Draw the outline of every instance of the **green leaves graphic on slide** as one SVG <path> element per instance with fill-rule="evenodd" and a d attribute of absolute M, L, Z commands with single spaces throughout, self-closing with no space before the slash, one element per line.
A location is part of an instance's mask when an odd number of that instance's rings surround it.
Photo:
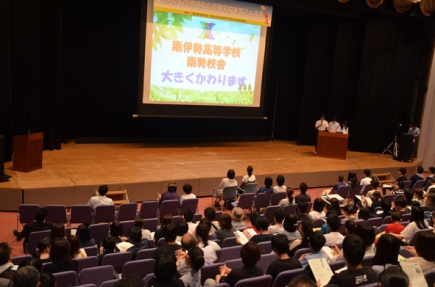
<path fill-rule="evenodd" d="M 158 47 L 162 45 L 162 40 L 176 40 L 178 36 L 178 33 L 184 33 L 183 25 L 186 21 L 190 21 L 192 18 L 192 16 L 157 11 L 154 13 L 154 17 L 156 20 L 153 26 L 153 39 L 152 44 L 153 50 L 157 51 Z"/>

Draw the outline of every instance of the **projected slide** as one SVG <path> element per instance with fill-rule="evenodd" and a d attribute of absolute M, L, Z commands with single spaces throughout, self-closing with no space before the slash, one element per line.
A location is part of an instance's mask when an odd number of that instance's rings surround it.
<path fill-rule="evenodd" d="M 269 14 L 261 8 L 250 13 L 255 13 L 255 21 L 232 17 L 230 12 L 223 15 L 197 12 L 191 12 L 184 7 L 182 12 L 177 9 L 158 6 L 156 2 L 152 10 L 152 25 L 146 29 L 148 35 L 146 46 L 153 47 L 147 50 L 145 61 L 144 83 L 150 83 L 144 86 L 143 104 L 168 104 L 257 107 L 260 105 L 262 74 L 266 28 L 264 24 L 269 24 Z"/>

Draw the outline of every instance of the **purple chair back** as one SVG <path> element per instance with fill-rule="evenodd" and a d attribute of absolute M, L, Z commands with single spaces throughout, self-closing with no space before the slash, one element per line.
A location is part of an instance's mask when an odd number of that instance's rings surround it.
<path fill-rule="evenodd" d="M 345 267 L 346 263 L 344 260 L 338 260 L 340 261 L 330 262 L 329 265 L 330 267 L 333 272 L 335 272 L 335 271 L 344 267 Z"/>
<path fill-rule="evenodd" d="M 222 211 L 216 211 L 215 214 L 215 220 L 219 221 L 223 213 Z"/>
<path fill-rule="evenodd" d="M 246 183 L 246 184 L 244 188 L 244 194 L 248 194 L 252 193 L 255 194 L 257 192 L 258 188 L 258 183 L 256 182 L 250 182 Z"/>
<path fill-rule="evenodd" d="M 160 213 L 160 218 L 167 214 L 170 214 L 174 216 L 178 215 L 179 200 L 164 200 L 161 205 L 159 215 Z"/>
<path fill-rule="evenodd" d="M 374 227 L 378 227 L 378 226 L 382 225 L 383 218 L 381 217 L 377 217 L 373 218 L 369 218 L 366 222 L 370 225 Z"/>
<path fill-rule="evenodd" d="M 174 224 L 178 224 L 181 220 L 181 216 L 177 215 L 178 216 L 173 216 L 173 219 L 172 220 Z"/>
<path fill-rule="evenodd" d="M 74 205 L 71 207 L 70 214 L 70 218 L 69 223 L 76 223 L 91 224 L 92 222 L 92 211 L 90 206 L 86 205 Z"/>
<path fill-rule="evenodd" d="M 236 258 L 238 259 L 233 259 L 225 261 L 225 265 L 229 268 L 232 269 L 237 268 L 241 268 L 243 265 L 242 259 L 240 258 Z"/>
<path fill-rule="evenodd" d="M 180 215 L 183 215 L 185 211 L 186 211 L 190 209 L 193 213 L 195 213 L 197 212 L 198 202 L 198 198 L 194 198 L 192 199 L 187 199 L 183 200 L 183 201 L 180 208 Z"/>
<path fill-rule="evenodd" d="M 356 195 L 360 195 L 362 191 L 362 190 L 364 187 L 364 185 L 359 185 L 351 189 L 349 193 L 349 196 L 352 200 L 355 196 Z"/>
<path fill-rule="evenodd" d="M 396 196 L 397 195 L 392 194 L 388 194 L 383 197 L 385 199 L 383 200 L 387 200 L 391 202 L 392 202 Z"/>
<path fill-rule="evenodd" d="M 405 222 L 409 221 L 410 219 L 410 214 L 408 213 L 406 214 L 402 214 L 402 221 Z"/>
<path fill-rule="evenodd" d="M 35 204 L 20 204 L 19 209 L 18 218 L 20 223 L 23 224 L 33 222 L 35 219 L 36 210 L 39 208 L 39 205 Z M 18 228 L 18 222 L 17 224 L 17 230 Z"/>
<path fill-rule="evenodd" d="M 399 254 L 405 258 L 415 257 L 414 256 L 414 255 L 404 248 L 400 248 L 399 253 Z"/>
<path fill-rule="evenodd" d="M 367 185 L 363 186 L 363 187 L 361 191 L 361 195 L 367 196 L 366 195 L 369 191 L 373 189 L 371 186 L 372 185 Z"/>
<path fill-rule="evenodd" d="M 144 286 L 143 284 L 143 286 L 147 287 L 149 282 L 153 277 L 154 279 L 154 273 L 149 273 L 151 274 L 147 274 L 143 279 Z"/>
<path fill-rule="evenodd" d="M 147 249 L 144 249 L 139 251 L 136 256 L 135 260 L 150 259 L 152 258 L 157 248 L 151 248 Z"/>
<path fill-rule="evenodd" d="M 294 258 L 299 259 L 303 254 L 307 253 L 311 253 L 312 251 L 312 249 L 310 248 L 301 248 L 297 250 L 294 254 Z"/>
<path fill-rule="evenodd" d="M 151 218 L 156 218 L 157 216 L 158 205 L 158 201 L 146 201 L 142 202 L 139 214 L 139 217 L 144 219 Z"/>
<path fill-rule="evenodd" d="M 153 273 L 154 266 L 155 264 L 155 260 L 153 259 L 144 259 L 140 260 L 136 260 L 128 262 L 125 264 L 123 269 L 122 270 L 122 278 L 127 278 L 133 276 L 138 276 L 142 278 L 146 276 L 148 274 Z"/>
<path fill-rule="evenodd" d="M 204 285 L 205 280 L 209 278 L 215 278 L 216 275 L 219 274 L 219 267 L 223 265 L 223 263 L 213 263 L 215 264 L 208 265 L 204 265 L 201 269 L 201 285 Z"/>
<path fill-rule="evenodd" d="M 265 241 L 267 242 L 262 242 L 258 243 L 259 249 L 260 247 L 261 254 L 270 254 L 272 252 L 272 248 L 271 243 L 270 241 Z"/>
<path fill-rule="evenodd" d="M 114 280 L 109 280 L 102 283 L 99 287 L 110 287 L 114 286 L 114 284 L 120 279 L 112 279 Z M 78 287 L 80 287 L 79 285 Z"/>
<path fill-rule="evenodd" d="M 224 239 L 222 243 L 221 248 L 229 247 L 233 246 L 237 246 L 238 244 L 236 240 L 236 237 L 228 237 Z"/>
<path fill-rule="evenodd" d="M 295 214 L 296 216 L 297 212 L 298 206 L 297 204 L 292 204 L 284 206 L 284 208 L 283 208 L 286 215 L 291 214 Z"/>
<path fill-rule="evenodd" d="M 95 208 L 94 219 L 94 223 L 99 223 L 103 222 L 107 223 L 115 221 L 115 206 L 113 205 L 100 205 Z"/>
<path fill-rule="evenodd" d="M 392 219 L 391 216 L 387 216 L 383 219 L 382 224 L 382 225 L 387 224 L 388 224 L 392 223 Z"/>
<path fill-rule="evenodd" d="M 374 255 L 366 255 L 368 256 L 364 256 L 364 258 L 362 260 L 361 265 L 364 266 L 371 266 L 369 267 L 373 266 L 373 261 Z"/>
<path fill-rule="evenodd" d="M 404 185 L 404 188 L 410 188 L 412 181 L 410 180 L 405 180 L 407 181 L 403 181 Z"/>
<path fill-rule="evenodd" d="M 238 245 L 236 246 L 226 247 L 221 249 L 221 252 L 218 262 L 224 262 L 229 260 L 236 259 L 240 257 L 240 251 L 242 247 L 242 245 Z"/>
<path fill-rule="evenodd" d="M 130 230 L 134 225 L 134 220 L 130 220 L 126 221 L 121 221 L 120 223 L 122 226 L 122 228 L 123 234 L 121 235 L 128 236 Z"/>
<path fill-rule="evenodd" d="M 251 209 L 252 207 L 255 196 L 255 194 L 253 193 L 245 193 L 240 195 L 238 202 L 232 202 L 232 205 L 244 209 Z"/>
<path fill-rule="evenodd" d="M 148 219 L 144 219 L 144 229 L 147 229 L 153 232 L 157 231 L 157 228 L 159 221 L 157 218 L 146 218 Z"/>
<path fill-rule="evenodd" d="M 99 266 L 98 265 L 98 258 L 95 256 L 91 256 L 87 257 L 78 259 L 74 259 L 78 262 L 77 273 L 80 274 L 80 272 L 84 269 L 95 267 Z"/>
<path fill-rule="evenodd" d="M 109 265 L 113 266 L 113 267 L 117 273 L 121 273 L 123 269 L 124 264 L 128 262 L 132 259 L 132 253 L 130 252 L 116 252 L 118 253 L 114 253 L 106 254 L 103 258 L 101 264 L 102 266 Z"/>
<path fill-rule="evenodd" d="M 66 224 L 68 219 L 65 205 L 48 205 L 46 206 L 47 214 L 46 221 L 48 222 Z"/>
<path fill-rule="evenodd" d="M 108 265 L 104 266 L 100 266 L 88 268 L 81 270 L 81 271 L 78 276 L 78 281 L 79 285 L 84 284 L 90 284 L 88 283 L 94 284 L 98 286 L 100 286 L 103 282 L 114 279 L 114 270 L 112 266 Z"/>
<path fill-rule="evenodd" d="M 388 225 L 389 224 L 383 224 L 379 226 L 378 225 L 377 232 L 378 234 L 384 232 L 386 228 Z"/>
<path fill-rule="evenodd" d="M 199 222 L 202 218 L 202 214 L 198 213 L 194 214 L 194 216 L 192 222 L 195 223 L 199 223 Z"/>
<path fill-rule="evenodd" d="M 309 213 L 311 211 L 313 204 L 313 202 L 307 202 L 307 211 L 305 212 Z"/>
<path fill-rule="evenodd" d="M 29 239 L 27 244 L 26 253 L 32 254 L 35 253 L 37 244 L 42 238 L 49 237 L 50 237 L 51 230 L 45 230 L 43 231 L 31 232 L 29 236 Z"/>
<path fill-rule="evenodd" d="M 256 208 L 266 208 L 268 205 L 269 207 L 270 199 L 272 194 L 270 193 L 259 193 L 256 197 L 254 201 L 254 203 L 253 207 Z"/>
<path fill-rule="evenodd" d="M 16 256 L 11 259 L 11 262 L 15 265 L 19 265 L 26 260 L 32 258 L 32 256 L 30 255 L 23 255 L 19 256 Z"/>
<path fill-rule="evenodd" d="M 318 218 L 314 220 L 313 223 L 313 228 L 321 228 L 326 222 L 325 220 L 321 218 Z"/>
<path fill-rule="evenodd" d="M 286 198 L 287 194 L 286 192 L 277 192 L 279 193 L 275 193 L 272 197 L 272 199 L 271 204 L 274 205 L 278 205 L 279 203 L 282 199 Z"/>
<path fill-rule="evenodd" d="M 347 185 L 343 185 L 338 188 L 337 193 L 339 195 L 343 198 L 344 198 L 344 199 L 349 197 L 349 194 L 352 188 L 352 187 Z"/>
<path fill-rule="evenodd" d="M 97 256 L 98 254 L 98 248 L 95 246 L 88 246 L 90 247 L 86 247 L 82 248 L 85 250 L 87 256 Z"/>
<path fill-rule="evenodd" d="M 250 287 L 254 286 L 259 287 L 270 287 L 270 286 L 272 282 L 272 276 L 270 275 L 264 275 L 262 276 L 254 277 L 240 280 L 236 283 L 234 287 Z"/>
<path fill-rule="evenodd" d="M 278 256 L 274 253 L 270 253 L 268 254 L 262 254 L 260 259 L 257 264 L 257 266 L 261 268 L 264 271 L 262 272 L 266 272 L 266 271 L 271 263 L 277 259 L 278 259 Z"/>
<path fill-rule="evenodd" d="M 137 203 L 126 203 L 120 205 L 117 218 L 117 221 L 124 221 L 133 220 L 136 218 L 137 210 Z"/>
<path fill-rule="evenodd" d="M 269 219 L 270 224 L 274 223 L 274 214 L 276 210 L 280 209 L 280 206 L 276 205 L 272 206 L 267 206 L 265 212 L 264 211 L 264 216 Z"/>
<path fill-rule="evenodd" d="M 281 272 L 278 275 L 275 279 L 273 283 L 272 287 L 280 287 L 287 286 L 288 283 L 296 276 L 303 273 L 304 272 L 304 268 L 299 268 L 297 269 L 289 270 Z"/>
<path fill-rule="evenodd" d="M 77 284 L 77 273 L 74 271 L 63 271 L 65 272 L 61 272 L 53 273 L 53 275 L 57 284 L 57 287 L 63 287 L 76 286 Z"/>
<path fill-rule="evenodd" d="M 413 191 L 417 188 L 423 188 L 424 186 L 424 180 L 419 180 L 415 182 L 412 188 L 412 192 Z"/>
<path fill-rule="evenodd" d="M 100 245 L 100 244 L 109 234 L 110 227 L 109 223 L 99 223 L 97 224 L 91 224 L 89 227 L 90 236 L 94 239 L 96 244 Z"/>
<path fill-rule="evenodd" d="M 413 246 L 414 246 L 417 238 L 420 233 L 427 232 L 432 232 L 432 229 L 422 229 L 415 231 L 411 239 L 408 243 L 408 245 Z"/>

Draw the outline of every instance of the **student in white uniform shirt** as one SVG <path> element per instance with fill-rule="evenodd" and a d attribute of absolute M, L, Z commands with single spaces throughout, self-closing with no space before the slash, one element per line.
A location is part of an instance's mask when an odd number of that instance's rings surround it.
<path fill-rule="evenodd" d="M 316 133 L 317 133 L 315 137 L 315 153 L 317 152 L 317 148 L 318 132 L 323 131 L 328 131 L 329 127 L 329 125 L 327 121 L 325 120 L 325 116 L 323 113 L 320 117 L 320 119 L 316 121 L 315 126 Z"/>
<path fill-rule="evenodd" d="M 340 128 L 340 124 L 337 121 L 337 117 L 334 116 L 331 122 L 329 122 L 329 132 L 334 133 L 338 132 Z"/>

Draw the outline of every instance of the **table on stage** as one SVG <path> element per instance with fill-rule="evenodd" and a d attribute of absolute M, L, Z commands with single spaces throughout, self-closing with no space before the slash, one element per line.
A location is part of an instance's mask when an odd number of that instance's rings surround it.
<path fill-rule="evenodd" d="M 348 146 L 348 134 L 324 132 L 320 131 L 318 134 L 317 155 L 321 157 L 324 157 L 340 159 L 346 159 L 347 152 Z"/>

